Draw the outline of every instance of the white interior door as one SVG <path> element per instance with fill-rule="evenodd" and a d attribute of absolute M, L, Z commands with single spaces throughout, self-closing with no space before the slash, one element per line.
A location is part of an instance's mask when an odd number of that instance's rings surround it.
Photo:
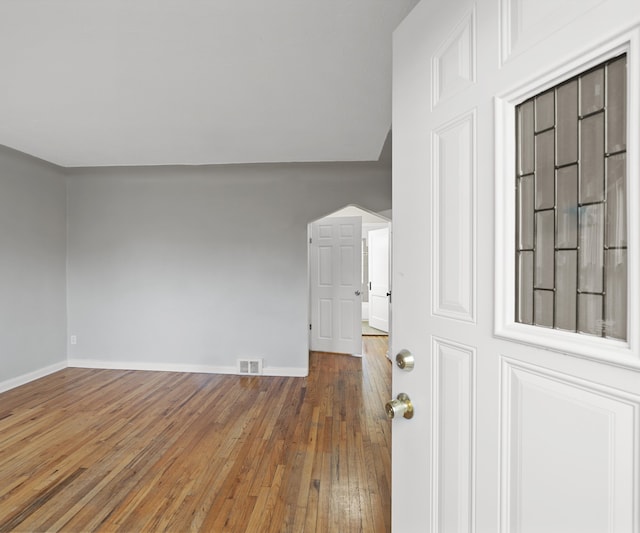
<path fill-rule="evenodd" d="M 311 349 L 315 351 L 356 354 L 361 352 L 361 269 L 362 253 L 361 234 L 361 217 L 328 217 L 313 223 L 310 247 L 311 319 Z"/>
<path fill-rule="evenodd" d="M 635 0 L 542 1 L 538 0 L 421 0 L 394 34 L 393 146 L 393 355 L 406 348 L 416 357 L 414 370 L 393 369 L 393 394 L 407 393 L 415 407 L 413 419 L 393 419 L 392 532 L 559 533 L 639 532 L 640 528 L 640 391 L 638 258 L 640 249 L 638 164 L 640 108 L 639 3 Z M 627 53 L 627 97 L 614 79 L 623 69 L 602 68 L 534 101 L 531 130 L 521 127 L 520 137 L 532 137 L 531 152 L 519 154 L 516 168 L 516 106 L 621 53 Z M 610 289 L 627 280 L 629 289 L 612 299 L 604 289 L 575 290 L 587 270 L 604 271 L 615 254 L 625 256 L 619 278 L 594 278 Z M 576 323 L 618 308 L 621 320 L 593 319 L 599 336 L 559 330 L 570 307 Z M 516 242 L 516 190 L 521 204 L 532 198 L 531 222 L 519 222 L 519 236 L 529 224 L 535 251 L 522 250 Z M 533 300 L 533 320 L 544 324 L 547 301 L 552 318 L 547 327 L 516 322 L 516 281 L 532 291 L 518 290 L 518 306 Z M 628 251 L 606 245 L 612 230 L 611 210 L 627 220 Z M 580 187 L 573 181 L 574 208 L 562 210 L 568 181 L 559 181 L 572 167 L 580 173 Z M 529 156 L 537 186 L 525 195 L 519 166 Z M 559 233 L 565 216 L 574 221 L 574 249 L 564 250 Z M 568 138 L 573 140 L 578 159 L 568 167 L 557 160 Z M 615 176 L 626 174 L 627 200 L 616 204 Z M 561 271 L 563 253 L 579 260 L 576 268 Z M 612 136 L 626 133 L 629 143 L 608 149 Z M 587 161 L 600 156 L 595 178 L 587 176 Z M 536 268 L 530 277 L 523 258 L 535 253 Z M 590 184 L 597 183 L 604 200 L 588 198 Z M 615 329 L 629 333 L 621 341 L 605 337 Z M 547 223 L 557 238 L 546 246 Z M 625 104 L 628 117 L 626 129 L 619 127 Z M 562 120 L 573 112 L 573 123 L 565 131 Z M 557 159 L 545 167 L 545 150 Z M 542 178 L 548 172 L 552 185 L 546 189 Z M 594 134 L 598 120 L 607 126 Z M 555 288 L 547 291 L 545 275 Z M 586 258 L 584 248 L 597 252 Z"/>
<path fill-rule="evenodd" d="M 369 294 L 369 325 L 375 328 L 385 332 L 389 331 L 389 239 L 389 228 L 380 228 L 382 229 L 368 231 L 368 264 L 370 285 Z"/>

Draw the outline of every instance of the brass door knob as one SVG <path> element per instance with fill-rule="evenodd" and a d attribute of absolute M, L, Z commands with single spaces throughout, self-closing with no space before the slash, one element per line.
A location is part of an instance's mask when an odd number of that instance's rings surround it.
<path fill-rule="evenodd" d="M 391 400 L 385 404 L 386 413 L 388 418 L 391 419 L 401 416 L 408 419 L 412 419 L 414 412 L 413 405 L 408 395 L 404 393 L 399 393 L 396 400 Z"/>
<path fill-rule="evenodd" d="M 396 356 L 396 363 L 399 368 L 406 371 L 410 371 L 414 368 L 415 360 L 413 354 L 406 349 L 402 349 Z"/>

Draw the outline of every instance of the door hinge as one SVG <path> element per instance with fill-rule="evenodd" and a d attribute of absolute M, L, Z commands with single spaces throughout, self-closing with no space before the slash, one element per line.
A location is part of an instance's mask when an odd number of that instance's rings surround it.
<path fill-rule="evenodd" d="M 312 238 L 309 238 L 309 244 L 312 244 Z"/>
<path fill-rule="evenodd" d="M 312 330 L 312 324 L 309 324 L 309 330 Z"/>

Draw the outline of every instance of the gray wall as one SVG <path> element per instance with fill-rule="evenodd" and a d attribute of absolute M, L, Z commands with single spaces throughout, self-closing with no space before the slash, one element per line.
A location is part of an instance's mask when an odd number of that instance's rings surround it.
<path fill-rule="evenodd" d="M 21 376 L 38 372 L 51 365 L 62 364 L 66 361 L 66 198 L 65 176 L 59 168 L 0 145 L 0 389 L 11 385 L 10 381 Z"/>
<path fill-rule="evenodd" d="M 71 364 L 123 367 L 202 365 L 210 370 L 234 370 L 237 357 L 263 357 L 266 373 L 305 373 L 308 365 L 307 342 L 307 223 L 351 203 L 376 211 L 391 208 L 391 172 L 388 164 L 372 163 L 304 164 L 78 169 L 68 172 L 68 311 L 69 333 L 77 336 L 77 344 L 68 348 Z"/>

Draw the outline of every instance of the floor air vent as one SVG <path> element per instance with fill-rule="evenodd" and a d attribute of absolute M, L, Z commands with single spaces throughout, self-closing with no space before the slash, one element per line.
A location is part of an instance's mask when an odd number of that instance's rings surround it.
<path fill-rule="evenodd" d="M 248 375 L 258 375 L 262 374 L 262 359 L 239 359 L 238 362 L 239 374 Z"/>

